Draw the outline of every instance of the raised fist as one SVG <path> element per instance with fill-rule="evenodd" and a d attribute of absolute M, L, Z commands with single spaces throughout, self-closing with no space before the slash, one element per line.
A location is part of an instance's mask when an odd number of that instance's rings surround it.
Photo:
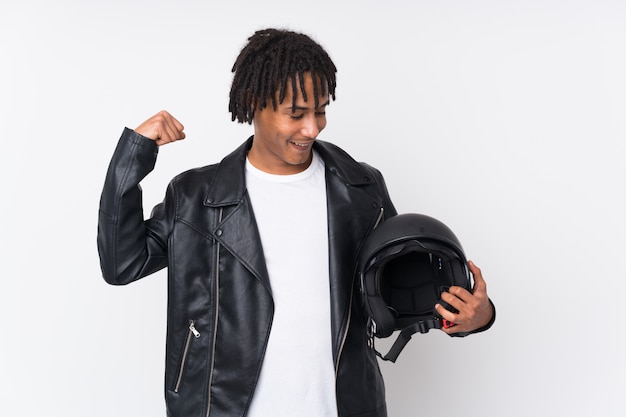
<path fill-rule="evenodd" d="M 135 132 L 143 136 L 153 140 L 160 146 L 175 141 L 185 139 L 184 126 L 167 111 L 163 110 L 145 121 L 136 128 Z"/>

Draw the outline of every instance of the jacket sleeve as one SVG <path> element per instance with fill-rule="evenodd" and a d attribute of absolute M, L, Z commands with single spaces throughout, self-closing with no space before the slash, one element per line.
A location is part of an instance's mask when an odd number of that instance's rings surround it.
<path fill-rule="evenodd" d="M 151 219 L 143 221 L 142 191 L 139 183 L 147 174 L 153 170 L 158 152 L 158 147 L 155 142 L 138 134 L 126 127 L 118 143 L 108 169 L 100 201 L 97 242 L 102 273 L 106 282 L 115 285 L 124 285 L 146 276 L 167 266 L 167 241 L 172 222 L 173 214 L 168 210 L 174 206 L 171 202 L 173 193 L 170 186 L 164 202 L 155 208 Z"/>

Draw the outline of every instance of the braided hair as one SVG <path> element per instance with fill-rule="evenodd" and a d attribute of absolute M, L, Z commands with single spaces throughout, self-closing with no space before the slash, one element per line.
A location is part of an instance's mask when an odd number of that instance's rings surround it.
<path fill-rule="evenodd" d="M 274 110 L 284 101 L 289 83 L 291 88 L 293 98 L 292 107 L 295 111 L 298 86 L 306 102 L 307 98 L 304 85 L 304 74 L 309 73 L 313 80 L 315 108 L 319 106 L 319 98 L 327 93 L 335 100 L 336 75 L 337 69 L 329 56 L 321 46 L 306 35 L 286 30 L 270 29 L 258 30 L 248 39 L 248 43 L 241 51 L 232 68 L 234 75 L 230 93 L 229 110 L 234 121 L 251 124 L 256 110 L 267 108 L 269 99 Z"/>

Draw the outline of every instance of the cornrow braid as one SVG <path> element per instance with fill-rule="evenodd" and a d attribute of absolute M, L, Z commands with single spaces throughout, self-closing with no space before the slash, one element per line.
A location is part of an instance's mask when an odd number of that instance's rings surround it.
<path fill-rule="evenodd" d="M 304 101 L 308 100 L 304 86 L 304 74 L 309 72 L 315 82 L 313 83 L 315 108 L 319 106 L 319 97 L 327 93 L 335 100 L 336 76 L 337 69 L 329 56 L 321 46 L 306 35 L 286 30 L 268 28 L 257 31 L 248 39 L 248 43 L 241 51 L 232 68 L 234 75 L 230 93 L 229 110 L 234 121 L 251 124 L 256 110 L 264 109 L 270 101 L 274 110 L 285 99 L 287 88 L 291 88 L 293 99 L 292 106 L 295 110 L 298 89 L 302 93 Z"/>

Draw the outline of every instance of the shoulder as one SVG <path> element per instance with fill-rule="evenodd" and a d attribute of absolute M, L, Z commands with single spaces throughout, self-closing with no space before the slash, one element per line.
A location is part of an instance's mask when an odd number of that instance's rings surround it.
<path fill-rule="evenodd" d="M 194 184 L 198 182 L 205 182 L 209 179 L 213 178 L 219 167 L 219 163 L 214 163 L 206 166 L 198 167 L 193 168 L 180 173 L 172 179 L 172 183 L 178 186 L 189 184 Z"/>
<path fill-rule="evenodd" d="M 376 168 L 364 162 L 358 162 L 345 151 L 336 145 L 323 141 L 316 141 L 316 149 L 324 161 L 326 167 L 329 172 L 339 178 L 343 184 L 352 187 L 356 187 L 364 191 L 367 190 L 379 198 L 384 209 L 385 215 L 389 217 L 396 214 L 396 210 L 390 198 L 382 173 Z"/>
<path fill-rule="evenodd" d="M 324 161 L 330 171 L 343 177 L 353 183 L 366 183 L 383 181 L 383 177 L 380 171 L 368 163 L 356 161 L 350 154 L 340 147 L 329 142 L 318 140 L 316 142 L 316 149 Z"/>
<path fill-rule="evenodd" d="M 176 176 L 171 182 L 171 186 L 179 192 L 189 196 L 197 196 L 200 194 L 207 198 L 211 196 L 212 201 L 231 202 L 240 200 L 245 192 L 245 166 L 246 154 L 252 141 L 248 140 L 224 158 L 218 163 L 192 169 L 186 171 Z"/>

